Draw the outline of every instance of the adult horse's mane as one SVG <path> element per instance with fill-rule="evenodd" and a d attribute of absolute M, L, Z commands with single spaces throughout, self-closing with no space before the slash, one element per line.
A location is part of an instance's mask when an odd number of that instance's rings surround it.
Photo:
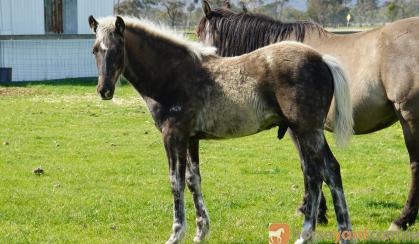
<path fill-rule="evenodd" d="M 175 46 L 184 47 L 189 53 L 192 57 L 200 61 L 203 57 L 208 56 L 216 55 L 216 48 L 203 45 L 202 43 L 191 41 L 184 38 L 183 35 L 177 33 L 173 30 L 163 25 L 159 25 L 152 22 L 146 19 L 140 19 L 133 17 L 127 16 L 123 16 L 123 18 L 126 28 L 139 33 L 146 33 L 146 34 L 157 38 Z M 111 16 L 98 19 L 99 24 L 97 28 L 98 38 L 99 41 L 102 38 L 107 38 L 111 35 L 108 34 L 113 32 L 115 29 L 115 22 L 116 18 Z"/>
<path fill-rule="evenodd" d="M 320 36 L 328 32 L 316 23 L 306 21 L 288 22 L 283 22 L 264 15 L 249 13 L 236 13 L 227 9 L 219 8 L 211 11 L 211 15 L 202 18 L 197 28 L 198 35 L 204 32 L 208 23 L 210 29 L 211 35 L 216 35 L 219 41 L 216 45 L 218 49 L 218 53 L 222 56 L 234 56 L 252 51 L 256 49 L 274 42 L 291 39 L 296 41 L 303 42 L 306 36 L 307 31 L 317 31 Z"/>

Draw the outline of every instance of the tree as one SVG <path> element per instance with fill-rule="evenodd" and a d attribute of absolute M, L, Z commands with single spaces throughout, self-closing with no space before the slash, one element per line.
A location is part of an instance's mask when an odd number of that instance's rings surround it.
<path fill-rule="evenodd" d="M 192 12 L 195 10 L 195 4 L 192 2 L 191 2 L 186 9 L 188 13 L 187 26 L 189 30 L 190 28 L 190 24 Z"/>
<path fill-rule="evenodd" d="M 211 7 L 215 8 L 219 8 L 224 7 L 228 4 L 230 4 L 230 8 L 231 6 L 231 2 L 227 0 L 211 0 L 210 2 L 209 0 Z"/>
<path fill-rule="evenodd" d="M 289 0 L 274 0 L 273 3 L 275 6 L 275 18 L 277 19 L 281 19 L 283 16 L 283 12 L 285 4 L 289 2 Z"/>
<path fill-rule="evenodd" d="M 173 28 L 180 22 L 181 22 L 185 14 L 183 9 L 185 5 L 184 1 L 178 0 L 168 0 L 166 1 L 162 1 L 162 4 L 166 11 L 166 16 L 168 20 L 170 26 Z"/>
<path fill-rule="evenodd" d="M 353 10 L 354 16 L 361 24 L 369 22 L 375 18 L 378 7 L 377 0 L 358 0 Z"/>
<path fill-rule="evenodd" d="M 282 12 L 281 20 L 290 21 L 303 21 L 308 19 L 307 13 L 294 8 L 289 7 L 283 9 Z"/>
<path fill-rule="evenodd" d="M 406 10 L 406 17 L 408 17 L 419 16 L 419 1 L 415 0 L 407 0 L 406 2 L 405 0 Z"/>
<path fill-rule="evenodd" d="M 348 13 L 349 9 L 343 5 L 343 0 L 308 0 L 307 13 L 310 18 L 314 21 L 323 25 L 330 23 L 336 24 L 345 22 L 345 18 L 347 13 Z"/>
<path fill-rule="evenodd" d="M 388 20 L 393 21 L 397 19 L 405 18 L 410 17 L 417 16 L 419 13 L 419 1 L 415 0 L 392 0 L 394 1 L 389 1 L 385 3 L 386 11 L 386 15 Z"/>
<path fill-rule="evenodd" d="M 262 0 L 240 0 L 240 4 L 241 4 L 243 9 L 246 8 L 246 9 L 250 9 L 251 12 L 253 10 L 264 4 L 264 1 Z"/>
<path fill-rule="evenodd" d="M 147 15 L 151 7 L 157 4 L 158 0 L 118 0 L 114 7 L 114 11 L 116 14 L 129 15 L 139 17 L 148 17 Z"/>

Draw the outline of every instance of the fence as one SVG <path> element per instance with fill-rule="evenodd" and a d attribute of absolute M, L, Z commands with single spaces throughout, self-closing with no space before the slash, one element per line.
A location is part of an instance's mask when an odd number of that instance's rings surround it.
<path fill-rule="evenodd" d="M 35 81 L 59 79 L 97 76 L 97 70 L 94 58 L 91 53 L 91 49 L 94 41 L 94 35 L 9 35 L 11 36 L 0 35 L 0 68 L 5 67 L 12 67 L 12 81 Z M 185 32 L 184 35 L 190 39 L 196 39 L 194 32 Z M 333 33 L 347 34 L 356 32 L 359 30 L 346 30 Z"/>
<path fill-rule="evenodd" d="M 94 35 L 61 35 L 15 36 L 0 36 L 0 67 L 12 67 L 12 81 L 24 81 L 47 80 L 80 77 L 89 77 L 97 75 L 95 60 L 91 53 Z"/>

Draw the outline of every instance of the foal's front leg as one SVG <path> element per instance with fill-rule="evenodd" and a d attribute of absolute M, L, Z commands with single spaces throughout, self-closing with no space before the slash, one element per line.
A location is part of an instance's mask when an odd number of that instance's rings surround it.
<path fill-rule="evenodd" d="M 173 220 L 172 233 L 169 239 L 166 243 L 169 244 L 180 242 L 184 236 L 186 229 L 185 211 L 184 202 L 185 174 L 187 155 L 188 138 L 184 136 L 178 129 L 167 126 L 162 129 L 163 137 L 169 165 L 169 174 L 173 197 L 174 204 L 173 209 Z"/>
<path fill-rule="evenodd" d="M 196 234 L 194 238 L 194 242 L 202 242 L 209 231 L 209 224 L 210 222 L 208 212 L 205 206 L 201 190 L 201 179 L 199 167 L 199 141 L 195 139 L 191 139 L 189 143 L 188 152 L 188 158 L 186 174 L 186 182 L 188 187 L 192 194 L 195 208 L 196 212 Z"/>

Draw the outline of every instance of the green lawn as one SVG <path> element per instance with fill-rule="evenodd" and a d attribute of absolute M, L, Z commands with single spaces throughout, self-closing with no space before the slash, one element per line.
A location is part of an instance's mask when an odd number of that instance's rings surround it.
<path fill-rule="evenodd" d="M 22 84 L 0 88 L 0 243 L 49 242 L 130 243 L 163 243 L 168 237 L 171 229 L 172 213 L 172 200 L 168 177 L 168 169 L 160 134 L 157 130 L 143 102 L 130 85 L 118 85 L 113 101 L 101 101 L 96 94 L 94 78 L 74 81 Z M 303 195 L 302 175 L 297 154 L 288 136 L 281 141 L 276 140 L 276 129 L 252 136 L 224 141 L 201 141 L 201 166 L 204 196 L 211 220 L 210 243 L 267 243 L 267 227 L 269 223 L 287 223 L 300 229 L 303 219 L 295 213 Z M 354 137 L 348 149 L 336 149 L 331 134 L 327 134 L 333 151 L 341 164 L 345 190 L 354 230 L 386 230 L 392 220 L 398 216 L 406 199 L 410 178 L 408 158 L 404 145 L 400 125 L 395 125 L 390 128 L 373 134 Z M 194 232 L 194 210 L 190 193 L 185 191 L 188 227 L 186 242 L 191 243 Z M 330 193 L 325 186 L 329 209 L 329 225 L 318 227 L 318 231 L 335 231 L 336 223 Z M 42 176 L 35 175 L 32 170 L 40 166 L 46 171 Z M 415 225 L 411 230 L 419 231 Z"/>

